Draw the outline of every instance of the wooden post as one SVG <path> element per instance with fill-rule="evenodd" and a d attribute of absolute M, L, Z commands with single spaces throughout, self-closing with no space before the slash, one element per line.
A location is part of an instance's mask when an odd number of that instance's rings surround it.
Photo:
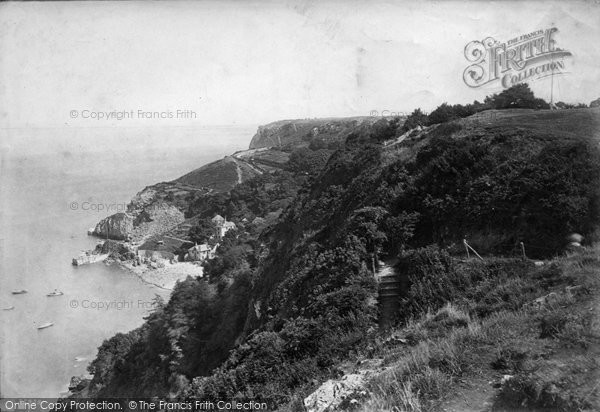
<path fill-rule="evenodd" d="M 522 253 L 522 259 L 525 260 L 527 259 L 525 251 L 524 243 L 522 242 L 520 242 L 520 245 Z"/>
<path fill-rule="evenodd" d="M 466 240 L 467 239 L 463 239 L 463 241 L 467 249 L 467 254 L 469 250 L 469 249 L 481 260 L 483 261 L 484 259 L 478 254 L 476 250 L 469 245 Z"/>
<path fill-rule="evenodd" d="M 465 247 L 467 255 L 467 258 L 470 259 L 470 255 L 468 245 L 466 239 L 463 239 L 463 243 Z"/>

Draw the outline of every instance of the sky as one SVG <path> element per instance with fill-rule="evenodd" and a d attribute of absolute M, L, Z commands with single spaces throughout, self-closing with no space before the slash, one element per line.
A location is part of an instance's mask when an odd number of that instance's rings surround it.
<path fill-rule="evenodd" d="M 461 78 L 468 63 L 464 55 L 465 44 L 491 36 L 500 41 L 553 26 L 559 29 L 555 37 L 558 46 L 573 53 L 566 61 L 567 73 L 554 79 L 555 100 L 588 103 L 600 96 L 600 1 L 543 2 L 539 1 L 429 1 L 421 2 L 399 1 L 222 1 L 185 2 L 0 2 L 0 137 L 3 151 L 19 148 L 27 151 L 28 135 L 54 136 L 142 129 L 164 133 L 164 129 L 216 125 L 257 125 L 283 119 L 343 116 L 367 116 L 375 112 L 409 112 L 418 106 L 428 112 L 443 102 L 466 103 L 503 90 L 499 82 L 475 89 L 467 87 Z M 550 78 L 530 83 L 534 92 L 549 100 Z"/>

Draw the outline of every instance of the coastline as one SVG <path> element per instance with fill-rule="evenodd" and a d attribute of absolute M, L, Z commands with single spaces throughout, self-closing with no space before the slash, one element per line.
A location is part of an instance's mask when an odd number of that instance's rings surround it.
<path fill-rule="evenodd" d="M 166 260 L 161 267 L 154 268 L 146 264 L 133 265 L 134 260 L 121 260 L 110 257 L 103 261 L 106 266 L 116 266 L 123 270 L 136 276 L 141 282 L 158 288 L 167 291 L 172 291 L 178 282 L 184 280 L 189 276 L 196 277 L 204 275 L 202 267 L 198 264 L 190 262 L 184 262 L 170 263 Z M 67 389 L 59 394 L 60 399 L 84 398 L 88 396 L 89 385 L 94 376 L 86 373 L 79 375 L 73 375 L 70 380 L 66 385 Z M 91 359 L 81 359 L 86 361 L 86 367 L 90 365 Z"/>
<path fill-rule="evenodd" d="M 135 275 L 144 283 L 166 290 L 172 291 L 178 281 L 184 281 L 188 276 L 195 277 L 202 277 L 203 273 L 203 269 L 200 265 L 190 262 L 179 262 L 172 264 L 166 261 L 163 267 L 153 268 L 143 264 L 133 266 L 133 261 L 121 261 L 112 259 L 106 264 L 116 264 L 121 268 Z"/>

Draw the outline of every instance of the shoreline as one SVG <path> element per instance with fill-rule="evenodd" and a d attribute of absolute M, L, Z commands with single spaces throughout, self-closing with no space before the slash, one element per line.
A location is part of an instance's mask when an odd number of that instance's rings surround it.
<path fill-rule="evenodd" d="M 166 262 L 163 267 L 152 268 L 145 264 L 137 265 L 133 265 L 132 261 L 122 261 L 114 259 L 106 260 L 107 265 L 115 265 L 124 270 L 137 276 L 143 283 L 154 286 L 163 290 L 169 291 L 173 290 L 177 282 L 185 280 L 188 276 L 195 277 L 202 277 L 203 273 L 202 267 L 197 264 L 190 262 L 178 262 L 173 264 Z"/>
<path fill-rule="evenodd" d="M 184 280 L 189 276 L 195 277 L 202 276 L 203 272 L 201 265 L 190 262 L 165 263 L 165 265 L 156 269 L 144 264 L 134 266 L 131 260 L 122 261 L 118 259 L 109 258 L 102 262 L 108 266 L 114 266 L 136 276 L 142 283 L 156 287 L 162 290 L 172 292 L 177 282 Z M 88 374 L 72 375 L 70 381 L 66 385 L 66 390 L 60 392 L 58 398 L 68 399 L 71 398 L 86 397 L 88 386 L 94 376 Z M 84 381 L 79 389 L 72 390 L 71 387 L 74 379 L 81 379 Z M 86 369 L 90 364 L 92 359 L 85 359 Z"/>

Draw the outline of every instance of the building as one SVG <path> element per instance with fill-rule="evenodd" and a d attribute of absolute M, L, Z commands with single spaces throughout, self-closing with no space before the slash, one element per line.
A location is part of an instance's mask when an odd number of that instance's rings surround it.
<path fill-rule="evenodd" d="M 221 216 L 217 214 L 212 218 L 212 222 L 216 228 L 216 235 L 218 239 L 221 239 L 229 230 L 237 228 L 236 227 L 235 223 L 228 221 Z"/>
<path fill-rule="evenodd" d="M 188 252 L 186 256 L 186 260 L 191 261 L 202 261 L 213 258 L 217 245 L 213 249 L 207 244 L 199 244 L 201 245 L 196 244 L 196 245 L 188 249 Z"/>
<path fill-rule="evenodd" d="M 169 261 L 176 260 L 176 256 L 174 253 L 166 251 L 149 250 L 143 249 L 137 249 L 137 258 L 140 260 L 153 261 L 157 261 L 164 260 Z"/>

